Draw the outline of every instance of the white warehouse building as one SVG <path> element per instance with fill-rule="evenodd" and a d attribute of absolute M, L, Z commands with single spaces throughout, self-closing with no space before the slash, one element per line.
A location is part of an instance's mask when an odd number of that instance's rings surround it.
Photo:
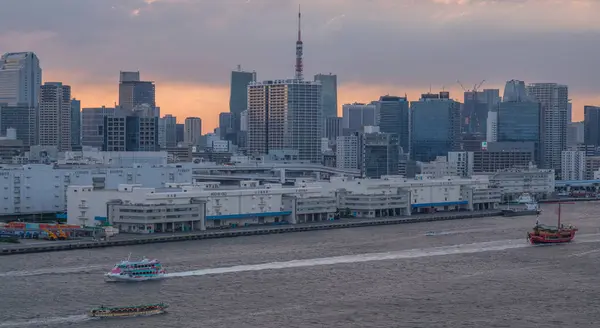
<path fill-rule="evenodd" d="M 317 184 L 304 183 L 298 187 L 284 187 L 280 184 L 259 185 L 259 181 L 241 181 L 239 186 L 234 188 L 220 186 L 219 182 L 206 182 L 191 184 L 167 184 L 165 188 L 146 188 L 139 185 L 121 185 L 115 190 L 97 190 L 92 186 L 71 186 L 68 190 L 68 223 L 80 225 L 97 225 L 107 221 L 122 232 L 143 233 L 201 230 L 209 228 L 234 227 L 253 225 L 323 221 L 332 219 L 337 209 L 335 195 L 325 195 Z"/>
<path fill-rule="evenodd" d="M 192 181 L 192 169 L 175 165 L 136 165 L 126 168 L 85 166 L 73 168 L 64 168 L 41 164 L 32 164 L 20 166 L 0 166 L 0 216 L 15 216 L 31 214 L 64 212 L 67 208 L 67 187 L 71 185 L 90 185 L 97 189 L 115 189 L 121 184 L 140 184 L 146 187 L 162 187 L 166 183 L 179 183 Z"/>
<path fill-rule="evenodd" d="M 333 220 L 338 210 L 354 217 L 368 218 L 410 215 L 416 213 L 438 211 L 459 211 L 495 209 L 501 197 L 499 189 L 489 188 L 489 182 L 486 176 L 479 176 L 468 179 L 453 177 L 434 179 L 429 176 L 421 175 L 414 180 L 398 176 L 385 176 L 381 179 L 357 179 L 342 177 L 333 177 L 330 181 L 308 182 L 298 179 L 294 187 L 286 187 L 279 184 L 260 185 L 258 181 L 241 181 L 239 186 L 221 186 L 218 182 L 184 183 L 168 183 L 162 188 L 149 188 L 133 184 L 122 184 L 116 189 L 98 189 L 91 185 L 83 186 L 72 186 L 68 188 L 68 224 L 93 225 L 108 222 L 122 232 L 143 233 L 201 230 L 215 228 L 287 223 L 292 224 Z"/>

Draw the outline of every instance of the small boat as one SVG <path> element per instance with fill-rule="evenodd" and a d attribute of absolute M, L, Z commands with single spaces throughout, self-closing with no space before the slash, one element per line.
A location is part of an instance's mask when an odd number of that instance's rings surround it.
<path fill-rule="evenodd" d="M 531 231 L 527 233 L 527 241 L 533 244 L 550 244 L 567 243 L 573 240 L 578 229 L 570 225 L 566 227 L 561 223 L 561 204 L 563 203 L 559 203 L 558 212 L 558 222 L 557 226 L 553 226 L 543 225 L 536 221 L 536 225 L 534 227 Z"/>
<path fill-rule="evenodd" d="M 508 217 L 522 216 L 535 215 L 539 215 L 541 212 L 541 210 L 536 202 L 531 202 L 533 203 L 527 203 L 525 209 L 512 208 L 503 209 L 502 212 L 503 216 Z"/>
<path fill-rule="evenodd" d="M 131 253 L 128 259 L 116 264 L 111 271 L 105 274 L 105 279 L 110 282 L 124 281 L 128 282 L 135 281 L 157 280 L 165 278 L 167 273 L 158 260 L 150 260 L 144 257 L 141 261 L 131 261 L 130 259 Z"/>
<path fill-rule="evenodd" d="M 435 236 L 437 233 L 433 231 L 427 231 L 425 234 L 425 236 Z"/>
<path fill-rule="evenodd" d="M 535 201 L 529 193 L 522 193 L 519 197 L 516 202 L 520 204 L 525 204 L 532 203 Z"/>
<path fill-rule="evenodd" d="M 165 312 L 167 307 L 168 309 L 168 304 L 162 303 L 158 303 L 156 304 L 152 304 L 132 306 L 112 307 L 107 307 L 103 306 L 90 310 L 88 314 L 91 317 L 124 317 L 143 316 L 161 314 Z"/>

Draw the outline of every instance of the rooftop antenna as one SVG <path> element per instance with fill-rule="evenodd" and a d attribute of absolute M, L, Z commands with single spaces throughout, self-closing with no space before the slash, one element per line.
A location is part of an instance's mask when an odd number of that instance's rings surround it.
<path fill-rule="evenodd" d="M 237 67 L 237 71 L 240 72 L 241 72 L 241 65 L 238 64 Z"/>
<path fill-rule="evenodd" d="M 303 43 L 301 37 L 301 13 L 300 6 L 299 4 L 298 19 L 298 38 L 296 42 L 296 57 L 295 74 L 295 78 L 298 80 L 303 80 L 303 62 L 302 58 L 303 54 Z"/>

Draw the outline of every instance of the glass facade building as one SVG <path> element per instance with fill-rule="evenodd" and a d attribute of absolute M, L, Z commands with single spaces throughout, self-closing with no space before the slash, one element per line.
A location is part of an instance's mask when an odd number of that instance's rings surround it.
<path fill-rule="evenodd" d="M 447 92 L 441 92 L 440 95 L 434 94 L 426 94 L 418 101 L 411 102 L 411 135 L 412 143 L 411 156 L 413 160 L 417 161 L 426 162 L 433 161 L 438 156 L 447 156 L 448 152 L 456 150 L 460 147 L 461 115 L 460 111 L 461 107 L 459 102 L 449 99 Z"/>
<path fill-rule="evenodd" d="M 406 97 L 388 96 L 381 96 L 377 104 L 377 108 L 379 125 L 381 133 L 388 133 L 395 134 L 399 144 L 405 154 L 410 151 L 410 116 L 409 103 Z"/>
<path fill-rule="evenodd" d="M 535 143 L 536 162 L 539 163 L 540 149 L 541 121 L 541 107 L 539 103 L 535 102 L 501 102 L 498 109 L 497 137 L 499 142 L 523 142 L 527 141 Z"/>

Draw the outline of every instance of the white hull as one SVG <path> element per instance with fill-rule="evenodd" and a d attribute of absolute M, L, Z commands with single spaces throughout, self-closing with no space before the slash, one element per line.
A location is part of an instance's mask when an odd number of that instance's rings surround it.
<path fill-rule="evenodd" d="M 166 274 L 161 274 L 151 277 L 131 277 L 127 275 L 123 275 L 113 274 L 107 273 L 109 274 L 105 274 L 105 280 L 108 282 L 136 282 L 140 281 L 159 280 L 166 278 Z"/>

